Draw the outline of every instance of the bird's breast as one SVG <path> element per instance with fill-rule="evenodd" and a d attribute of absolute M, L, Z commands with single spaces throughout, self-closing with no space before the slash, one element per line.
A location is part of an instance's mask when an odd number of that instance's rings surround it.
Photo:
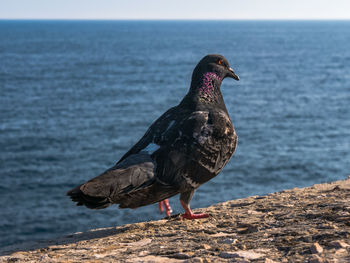
<path fill-rule="evenodd" d="M 217 111 L 215 112 L 209 112 L 204 123 L 200 126 L 200 130 L 198 130 L 193 133 L 193 137 L 195 138 L 196 142 L 202 145 L 208 144 L 208 146 L 222 146 L 226 145 L 226 146 L 230 147 L 230 143 L 228 146 L 227 144 L 232 141 L 235 141 L 237 137 L 232 123 L 230 119 L 226 113 L 222 111 Z"/>
<path fill-rule="evenodd" d="M 208 112 L 207 118 L 193 134 L 192 155 L 193 159 L 201 172 L 201 174 L 192 174 L 192 181 L 200 183 L 203 183 L 209 180 L 218 174 L 222 170 L 233 154 L 237 143 L 237 136 L 231 121 L 225 112 L 217 111 L 213 112 Z"/>

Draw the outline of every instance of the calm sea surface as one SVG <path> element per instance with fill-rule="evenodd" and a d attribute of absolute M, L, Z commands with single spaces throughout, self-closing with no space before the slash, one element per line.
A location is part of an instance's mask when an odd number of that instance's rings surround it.
<path fill-rule="evenodd" d="M 198 189 L 191 204 L 193 208 L 203 207 L 227 200 L 268 193 L 294 187 L 301 187 L 345 178 L 350 172 L 350 22 L 284 22 L 238 21 L 232 22 L 72 21 L 0 21 L 0 246 L 28 240 L 49 238 L 73 232 L 146 220 L 160 219 L 156 204 L 135 210 L 120 210 L 115 206 L 97 211 L 75 206 L 64 193 L 72 187 L 99 174 L 112 165 L 141 137 L 153 120 L 171 106 L 176 105 L 188 91 L 192 71 L 197 62 L 207 53 L 219 53 L 225 55 L 241 79 L 239 83 L 229 79 L 224 80 L 222 88 L 226 104 L 239 136 L 239 144 L 235 155 L 220 175 Z M 182 211 L 177 196 L 171 199 L 175 214 Z"/>

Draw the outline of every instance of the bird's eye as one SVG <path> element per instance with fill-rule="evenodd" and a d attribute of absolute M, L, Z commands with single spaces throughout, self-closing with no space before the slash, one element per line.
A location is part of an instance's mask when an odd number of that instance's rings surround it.
<path fill-rule="evenodd" d="M 219 59 L 218 62 L 219 66 L 220 65 L 223 63 L 221 59 Z"/>

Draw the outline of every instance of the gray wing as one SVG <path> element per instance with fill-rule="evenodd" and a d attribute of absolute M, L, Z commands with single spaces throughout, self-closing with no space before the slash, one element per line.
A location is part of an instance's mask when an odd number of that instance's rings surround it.
<path fill-rule="evenodd" d="M 112 204 L 119 204 L 121 208 L 135 208 L 157 202 L 166 198 L 169 194 L 173 195 L 177 193 L 175 188 L 165 185 L 158 181 L 155 176 L 155 163 L 147 152 L 142 152 L 137 154 L 133 154 L 117 165 L 109 169 L 100 175 L 77 187 L 71 190 L 67 193 L 78 206 L 84 205 L 92 209 L 99 209 L 107 207 Z"/>
<path fill-rule="evenodd" d="M 117 164 L 100 175 L 79 186 L 67 192 L 71 199 L 79 205 L 84 205 L 92 209 L 99 209 L 104 208 L 114 203 L 119 204 L 121 208 L 128 207 L 133 208 L 157 202 L 169 197 L 178 193 L 178 187 L 159 180 L 156 176 L 157 172 L 156 170 L 157 164 L 151 155 L 161 147 L 152 141 L 158 138 L 169 128 L 169 124 L 173 124 L 172 119 L 177 117 L 176 106 L 167 111 L 158 119 L 154 122 L 142 138 L 119 160 Z"/>
<path fill-rule="evenodd" d="M 170 124 L 170 127 L 174 120 L 178 119 L 181 114 L 179 114 L 179 112 L 178 107 L 173 107 L 167 111 L 156 120 L 152 124 L 143 136 L 128 152 L 123 155 L 121 159 L 117 162 L 117 164 L 121 162 L 131 155 L 134 154 L 138 153 L 142 150 L 146 148 L 149 144 L 154 143 L 154 141 L 162 135 L 169 127 Z"/>

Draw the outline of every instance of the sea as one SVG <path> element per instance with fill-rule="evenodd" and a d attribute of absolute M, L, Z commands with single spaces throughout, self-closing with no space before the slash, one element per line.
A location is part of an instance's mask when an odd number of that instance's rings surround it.
<path fill-rule="evenodd" d="M 343 179 L 350 175 L 350 21 L 108 21 L 0 20 L 0 247 L 32 240 L 48 239 L 80 231 L 164 218 L 156 204 L 134 210 L 120 209 L 115 205 L 103 210 L 90 210 L 84 207 L 77 207 L 66 195 L 67 190 L 92 178 L 114 165 L 129 148 L 140 139 L 152 122 L 170 107 L 177 105 L 189 89 L 192 71 L 200 59 L 207 54 L 216 53 L 224 55 L 241 80 L 225 79 L 221 88 L 225 102 L 239 138 L 238 146 L 234 156 L 218 176 L 200 187 L 195 194 L 191 204 L 194 209 L 230 200 Z M 170 201 L 175 214 L 183 212 L 176 195 Z"/>

